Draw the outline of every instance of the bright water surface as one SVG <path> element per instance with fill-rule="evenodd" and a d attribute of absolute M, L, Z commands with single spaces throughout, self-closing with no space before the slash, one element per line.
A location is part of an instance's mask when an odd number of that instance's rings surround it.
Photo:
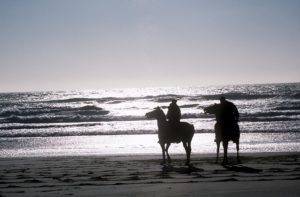
<path fill-rule="evenodd" d="M 157 125 L 155 120 L 149 120 L 143 115 L 157 106 L 161 106 L 165 112 L 172 98 L 178 98 L 178 104 L 181 108 L 184 121 L 194 124 L 196 131 L 192 146 L 194 153 L 211 153 L 215 152 L 213 128 L 215 121 L 214 116 L 203 113 L 203 108 L 214 103 L 218 103 L 219 96 L 223 95 L 237 105 L 240 113 L 241 143 L 241 152 L 289 152 L 300 151 L 300 83 L 284 84 L 248 85 L 197 87 L 173 88 L 155 88 L 133 89 L 42 92 L 12 93 L 0 93 L 0 157 L 39 156 L 72 155 L 140 154 L 160 154 L 161 150 L 157 142 Z M 171 145 L 170 153 L 183 153 L 184 151 L 181 144 Z M 236 148 L 231 143 L 230 151 Z"/>

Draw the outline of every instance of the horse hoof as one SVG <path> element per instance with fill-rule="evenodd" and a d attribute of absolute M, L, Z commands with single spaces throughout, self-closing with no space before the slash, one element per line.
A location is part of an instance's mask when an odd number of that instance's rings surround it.
<path fill-rule="evenodd" d="M 164 165 L 167 163 L 164 161 L 163 161 L 159 164 Z"/>
<path fill-rule="evenodd" d="M 242 164 L 241 160 L 238 159 L 237 162 L 238 164 Z"/>

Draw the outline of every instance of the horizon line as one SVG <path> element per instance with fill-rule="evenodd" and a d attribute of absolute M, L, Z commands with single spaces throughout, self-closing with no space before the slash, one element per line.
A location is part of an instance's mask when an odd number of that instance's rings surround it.
<path fill-rule="evenodd" d="M 297 82 L 265 82 L 245 83 L 225 84 L 197 85 L 193 85 L 173 86 L 159 86 L 139 87 L 134 87 L 106 88 L 88 89 L 89 88 L 83 89 L 67 89 L 63 90 L 58 89 L 54 90 L 35 90 L 13 91 L 15 90 L 9 91 L 4 91 L 0 90 L 0 94 L 13 93 L 29 93 L 37 92 L 35 93 L 42 92 L 55 92 L 74 91 L 90 91 L 107 90 L 111 91 L 116 90 L 136 89 L 141 89 L 160 88 L 180 88 L 199 87 L 209 87 L 216 86 L 214 87 L 223 86 L 233 86 L 252 85 L 267 85 L 286 84 L 295 84 L 300 83 L 300 81 L 295 81 Z"/>

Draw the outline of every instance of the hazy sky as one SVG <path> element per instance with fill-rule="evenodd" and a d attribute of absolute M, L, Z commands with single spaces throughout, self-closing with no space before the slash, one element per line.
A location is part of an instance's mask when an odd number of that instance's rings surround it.
<path fill-rule="evenodd" d="M 287 82 L 300 82 L 300 0 L 294 0 L 179 0 L 47 0 L 0 0 L 0 91 L 54 90 L 112 88 L 135 87 L 171 86 L 198 86 L 220 84 Z"/>

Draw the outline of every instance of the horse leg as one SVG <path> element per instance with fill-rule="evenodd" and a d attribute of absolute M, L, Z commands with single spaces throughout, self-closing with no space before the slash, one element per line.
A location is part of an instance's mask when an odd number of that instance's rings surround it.
<path fill-rule="evenodd" d="M 239 141 L 236 142 L 237 156 L 237 160 L 238 164 L 241 164 L 241 161 L 239 155 Z"/>
<path fill-rule="evenodd" d="M 161 164 L 165 164 L 165 144 L 164 143 L 160 143 L 160 145 L 162 150 L 163 162 L 162 160 Z"/>
<path fill-rule="evenodd" d="M 216 162 L 214 163 L 218 163 L 219 158 L 219 154 L 220 144 L 221 141 L 216 141 L 217 147 L 217 151 Z"/>
<path fill-rule="evenodd" d="M 171 159 L 169 155 L 168 150 L 171 144 L 172 143 L 167 143 L 166 147 L 166 151 L 167 157 L 169 164 L 171 161 Z"/>
<path fill-rule="evenodd" d="M 227 156 L 228 142 L 229 141 L 225 140 L 223 142 L 224 156 L 222 164 L 223 165 L 228 163 Z"/>
<path fill-rule="evenodd" d="M 188 165 L 190 162 L 191 148 L 191 141 L 189 141 L 188 144 L 188 150 L 187 163 Z"/>
<path fill-rule="evenodd" d="M 221 124 L 217 123 L 215 125 L 215 141 L 217 146 L 217 150 L 216 163 L 218 163 L 219 159 L 219 154 L 221 139 L 221 134 L 222 136 L 221 131 L 220 125 Z"/>
<path fill-rule="evenodd" d="M 187 158 L 186 163 L 187 166 L 189 163 L 189 159 L 188 148 L 188 144 L 187 146 L 186 142 L 182 142 L 185 149 Z"/>

